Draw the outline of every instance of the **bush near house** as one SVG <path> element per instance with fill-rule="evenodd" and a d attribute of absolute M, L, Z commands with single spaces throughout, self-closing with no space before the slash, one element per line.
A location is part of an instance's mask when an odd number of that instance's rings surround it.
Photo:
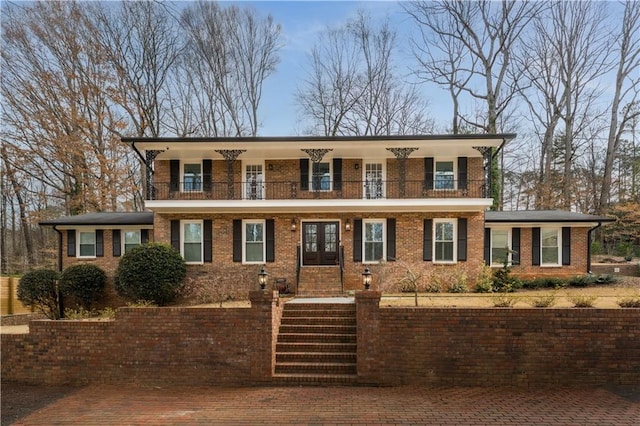
<path fill-rule="evenodd" d="M 135 248 L 125 254 L 121 259 L 116 271 L 114 283 L 116 290 L 120 295 L 133 301 L 144 300 L 153 302 L 160 306 L 166 305 L 176 300 L 184 285 L 184 280 L 186 273 L 186 264 L 180 253 L 167 244 L 149 243 Z"/>
<path fill-rule="evenodd" d="M 106 273 L 98 266 L 91 264 L 77 264 L 69 267 L 64 270 L 60 276 L 59 287 L 60 291 L 63 295 L 72 297 L 76 303 L 87 311 L 91 311 L 92 304 L 98 301 L 104 294 L 107 278 Z"/>
<path fill-rule="evenodd" d="M 26 273 L 20 280 L 18 287 L 18 298 L 23 304 L 34 306 L 44 314 L 48 319 L 60 319 L 61 315 L 59 303 L 59 292 L 58 285 L 59 273 L 50 269 L 38 269 Z"/>

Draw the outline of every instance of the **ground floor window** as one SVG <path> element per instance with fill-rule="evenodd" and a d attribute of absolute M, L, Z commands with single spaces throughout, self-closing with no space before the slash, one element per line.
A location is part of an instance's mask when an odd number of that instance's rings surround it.
<path fill-rule="evenodd" d="M 244 257 L 243 261 L 246 263 L 264 263 L 265 255 L 265 221 L 244 221 L 243 237 L 244 243 Z"/>
<path fill-rule="evenodd" d="M 124 231 L 123 246 L 123 253 L 126 253 L 137 246 L 141 245 L 141 234 L 140 230 L 132 230 L 130 231 Z"/>
<path fill-rule="evenodd" d="M 435 262 L 455 262 L 455 219 L 434 219 L 434 259 Z"/>
<path fill-rule="evenodd" d="M 560 265 L 560 229 L 556 228 L 541 228 L 541 265 L 552 266 Z"/>
<path fill-rule="evenodd" d="M 78 257 L 96 257 L 96 236 L 95 231 L 78 231 Z"/>
<path fill-rule="evenodd" d="M 510 261 L 509 256 L 510 258 L 509 251 L 510 253 L 509 244 L 509 234 L 508 230 L 496 229 L 491 229 L 491 266 L 503 266 L 506 261 Z"/>
<path fill-rule="evenodd" d="M 385 232 L 384 233 L 385 220 L 363 220 L 364 236 L 363 242 L 364 246 L 364 262 L 377 262 L 384 258 L 384 250 L 385 242 L 384 238 Z"/>
<path fill-rule="evenodd" d="M 181 254 L 187 263 L 202 263 L 203 259 L 203 221 L 182 221 L 182 239 Z"/>

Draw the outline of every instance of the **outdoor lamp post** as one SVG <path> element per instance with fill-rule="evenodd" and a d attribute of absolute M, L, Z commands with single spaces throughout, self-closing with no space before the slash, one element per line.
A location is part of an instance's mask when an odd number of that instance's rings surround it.
<path fill-rule="evenodd" d="M 259 273 L 258 274 L 258 280 L 260 287 L 261 290 L 264 290 L 266 285 L 267 281 L 268 274 L 265 269 L 263 265 Z"/>
<path fill-rule="evenodd" d="M 370 270 L 367 266 L 364 270 L 364 272 L 362 273 L 364 288 L 365 286 L 365 290 L 369 290 L 371 283 L 371 277 L 372 275 Z"/>

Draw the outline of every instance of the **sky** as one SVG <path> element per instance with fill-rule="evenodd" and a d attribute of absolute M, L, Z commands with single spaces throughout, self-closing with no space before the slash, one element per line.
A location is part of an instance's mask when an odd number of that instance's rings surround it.
<path fill-rule="evenodd" d="M 235 4 L 252 7 L 265 16 L 271 14 L 276 22 L 282 26 L 281 38 L 283 45 L 280 51 L 280 62 L 275 73 L 265 81 L 260 111 L 261 125 L 258 135 L 265 136 L 301 135 L 304 129 L 300 123 L 301 117 L 295 103 L 295 89 L 302 84 L 309 64 L 308 56 L 320 33 L 330 26 L 341 25 L 354 16 L 359 9 L 363 9 L 369 13 L 375 21 L 389 17 L 392 25 L 398 33 L 399 49 L 395 52 L 400 71 L 409 73 L 405 63 L 410 60 L 411 53 L 408 44 L 408 33 L 402 31 L 412 25 L 408 16 L 403 12 L 400 3 L 391 1 L 239 1 L 226 4 Z M 430 100 L 432 111 L 435 104 Z M 447 94 L 442 90 L 443 99 Z"/>

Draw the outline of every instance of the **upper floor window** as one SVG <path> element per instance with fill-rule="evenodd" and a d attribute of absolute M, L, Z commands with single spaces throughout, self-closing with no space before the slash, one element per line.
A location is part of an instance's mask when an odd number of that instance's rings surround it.
<path fill-rule="evenodd" d="M 183 167 L 182 182 L 183 180 L 183 191 L 187 192 L 194 191 L 202 191 L 202 163 L 182 163 Z"/>
<path fill-rule="evenodd" d="M 245 191 L 244 189 L 245 199 L 254 200 L 263 199 L 264 197 L 263 193 L 264 181 L 262 164 L 245 164 Z"/>
<path fill-rule="evenodd" d="M 181 253 L 186 263 L 202 263 L 203 259 L 203 221 L 181 221 L 182 238 Z"/>
<path fill-rule="evenodd" d="M 366 199 L 373 199 L 384 198 L 385 194 L 384 187 L 384 174 L 383 163 L 366 163 L 364 173 L 365 174 L 364 179 L 365 183 L 364 192 Z"/>
<path fill-rule="evenodd" d="M 561 264 L 560 255 L 561 251 L 560 250 L 561 245 L 560 242 L 560 229 L 556 228 L 541 228 L 541 264 L 544 265 L 555 266 Z"/>
<path fill-rule="evenodd" d="M 508 230 L 504 229 L 491 229 L 491 266 L 503 266 L 505 263 L 510 261 L 510 257 L 509 238 L 509 234 Z"/>
<path fill-rule="evenodd" d="M 130 231 L 124 231 L 123 246 L 123 253 L 126 253 L 137 246 L 141 245 L 141 230 L 132 230 Z"/>
<path fill-rule="evenodd" d="M 434 186 L 435 189 L 454 189 L 455 185 L 454 162 L 452 161 L 435 161 Z"/>
<path fill-rule="evenodd" d="M 456 222 L 455 219 L 434 219 L 434 239 L 433 237 L 434 262 L 440 262 L 444 263 L 451 262 L 455 262 L 456 258 L 455 247 L 455 226 Z"/>
<path fill-rule="evenodd" d="M 78 257 L 96 257 L 96 235 L 95 231 L 78 231 Z"/>
<path fill-rule="evenodd" d="M 244 243 L 244 263 L 264 263 L 265 255 L 265 221 L 244 221 L 243 237 Z"/>
<path fill-rule="evenodd" d="M 312 191 L 331 191 L 331 162 L 323 162 L 317 163 L 311 162 L 311 184 L 310 186 Z"/>

